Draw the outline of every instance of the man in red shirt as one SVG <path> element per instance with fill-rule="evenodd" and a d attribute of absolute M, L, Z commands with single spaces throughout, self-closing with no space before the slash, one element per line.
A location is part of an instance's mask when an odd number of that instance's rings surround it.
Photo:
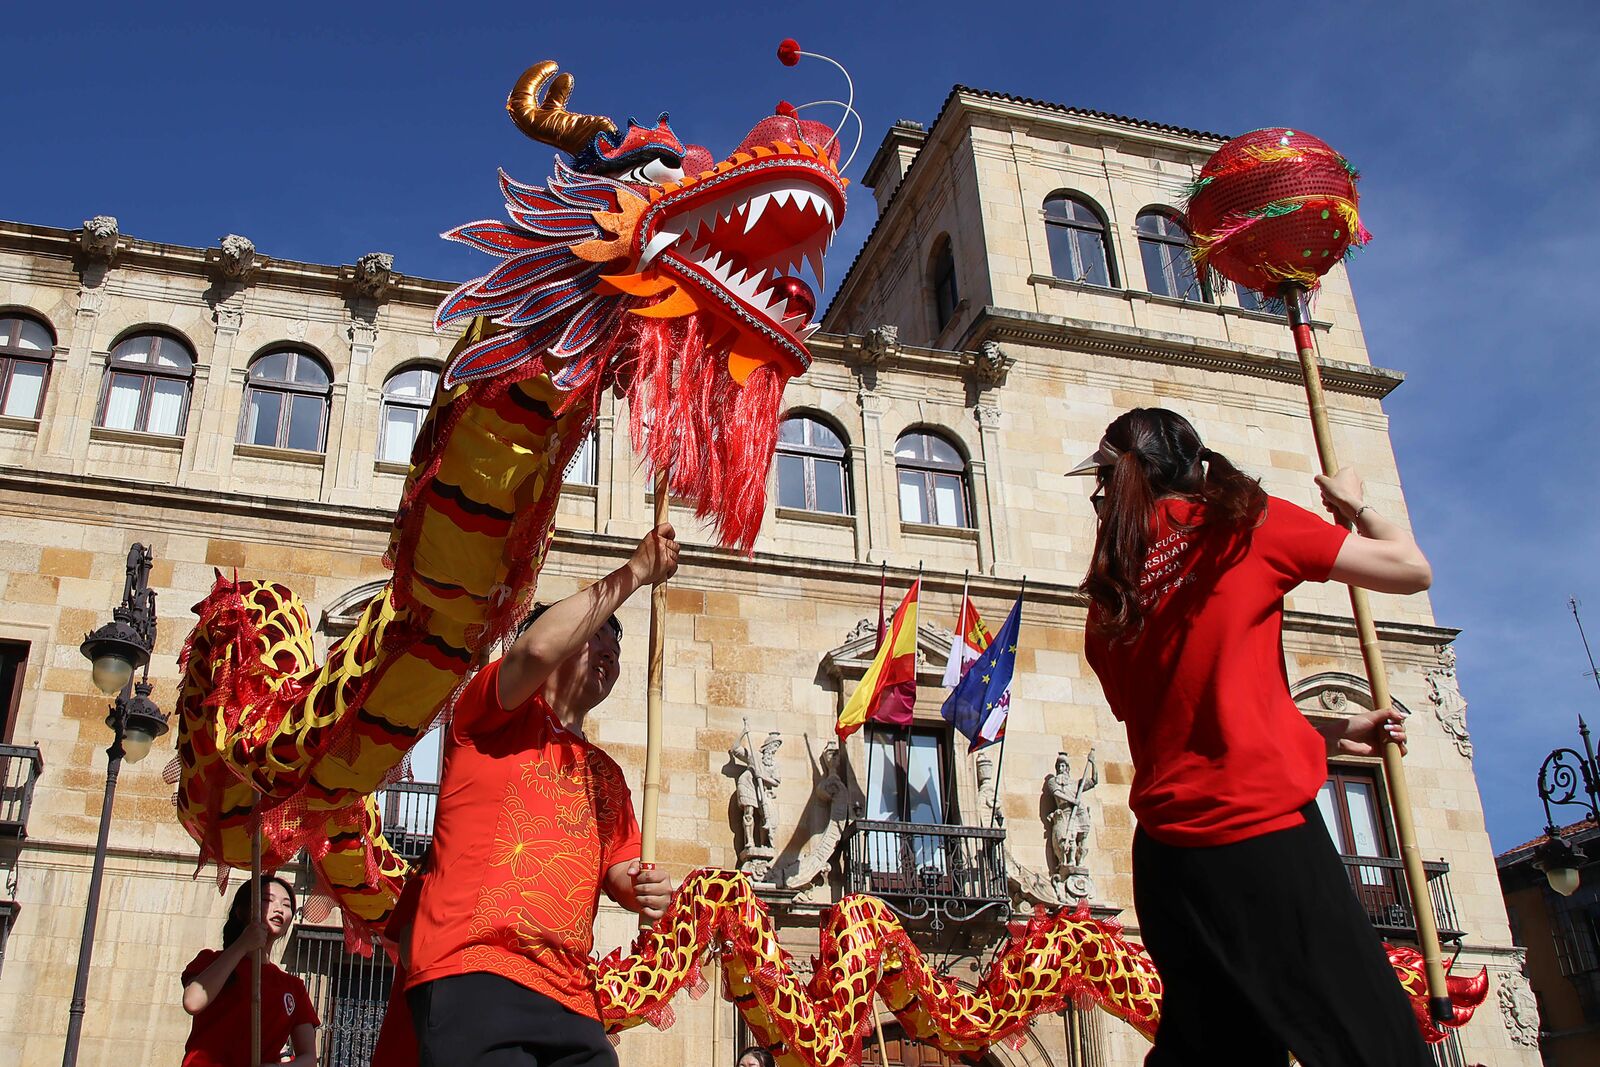
<path fill-rule="evenodd" d="M 608 696 L 618 676 L 621 628 L 613 613 L 639 588 L 665 581 L 676 571 L 679 549 L 672 526 L 663 524 L 642 540 L 627 564 L 572 597 L 535 612 L 502 658 L 484 667 L 460 693 L 448 728 L 431 854 L 422 880 L 409 946 L 406 988 L 423 1067 L 585 1067 L 617 1062 L 601 1023 L 594 990 L 593 925 L 600 891 L 649 920 L 660 917 L 672 892 L 666 874 L 640 865 L 640 837 L 628 788 L 618 764 L 584 737 L 585 716 Z"/>

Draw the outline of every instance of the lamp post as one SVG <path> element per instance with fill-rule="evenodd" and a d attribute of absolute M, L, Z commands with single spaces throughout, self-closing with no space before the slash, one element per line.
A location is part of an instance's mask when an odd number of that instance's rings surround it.
<path fill-rule="evenodd" d="M 155 592 L 147 586 L 153 555 L 146 545 L 134 543 L 127 558 L 123 600 L 113 611 L 113 620 L 87 635 L 79 649 L 92 664 L 92 682 L 99 691 L 115 698 L 105 721 L 112 731 L 105 788 L 63 1054 L 63 1067 L 76 1066 L 82 1027 L 115 790 L 122 760 L 137 763 L 147 756 L 154 740 L 167 731 L 167 717 L 150 698 L 149 663 L 156 636 Z M 134 683 L 134 672 L 142 669 L 142 678 Z"/>
<path fill-rule="evenodd" d="M 1579 886 L 1579 870 L 1587 858 L 1581 848 L 1563 839 L 1551 812 L 1551 805 L 1585 808 L 1600 826 L 1600 764 L 1596 760 L 1587 725 L 1580 715 L 1578 722 L 1584 752 L 1562 747 L 1551 752 L 1540 767 L 1537 790 L 1545 808 L 1547 820 L 1546 839 L 1535 852 L 1534 865 L 1545 872 L 1548 883 L 1554 891 L 1569 897 Z"/>

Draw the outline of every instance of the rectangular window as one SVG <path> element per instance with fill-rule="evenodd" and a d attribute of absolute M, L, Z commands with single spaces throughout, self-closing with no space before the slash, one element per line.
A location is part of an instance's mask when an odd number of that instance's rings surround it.
<path fill-rule="evenodd" d="M 152 383 L 153 387 L 146 429 L 151 433 L 178 435 L 181 431 L 181 421 L 188 385 L 182 381 L 157 377 Z"/>
<path fill-rule="evenodd" d="M 395 971 L 381 945 L 375 945 L 371 957 L 364 958 L 345 951 L 343 935 L 339 930 L 302 926 L 296 929 L 283 961 L 284 968 L 304 982 L 323 1024 L 319 1031 L 318 1063 L 324 1067 L 364 1067 L 369 1063 L 384 1017 Z"/>
<path fill-rule="evenodd" d="M 0 743 L 10 743 L 13 739 L 18 720 L 29 649 L 29 644 L 25 642 L 0 641 Z"/>
<path fill-rule="evenodd" d="M 14 359 L 10 364 L 11 368 L 9 380 L 6 385 L 3 415 L 25 418 L 37 418 L 39 414 L 39 403 L 42 392 L 46 369 L 46 364 Z"/>
<path fill-rule="evenodd" d="M 143 382 L 142 376 L 122 373 L 113 373 L 109 389 L 103 425 L 111 429 L 138 430 L 138 415 Z"/>
<path fill-rule="evenodd" d="M 962 481 L 958 476 L 947 474 L 935 474 L 933 478 L 933 486 L 935 522 L 941 526 L 960 527 L 967 527 Z"/>
<path fill-rule="evenodd" d="M 324 402 L 322 397 L 297 394 L 292 396 L 286 447 L 304 451 L 322 451 L 322 422 Z"/>
<path fill-rule="evenodd" d="M 835 514 L 842 514 L 846 513 L 844 486 L 844 469 L 842 464 L 827 459 L 813 458 L 811 462 L 813 466 L 816 496 L 817 510 Z"/>
<path fill-rule="evenodd" d="M 270 447 L 276 445 L 284 394 L 266 390 L 252 389 L 249 394 L 246 426 L 244 437 L 246 443 Z"/>
<path fill-rule="evenodd" d="M 902 471 L 899 474 L 899 490 L 901 518 L 903 522 L 928 524 L 930 520 L 926 512 L 924 495 L 926 491 L 925 480 L 920 472 Z"/>
<path fill-rule="evenodd" d="M 426 412 L 422 409 L 396 406 L 389 406 L 384 409 L 384 422 L 380 452 L 380 459 L 386 462 L 407 463 Z"/>
<path fill-rule="evenodd" d="M 778 472 L 779 506 L 797 509 L 805 509 L 807 505 L 805 481 L 805 460 L 801 456 L 779 453 L 778 458 Z"/>
<path fill-rule="evenodd" d="M 1168 271 L 1168 246 L 1161 242 L 1145 240 L 1141 240 L 1139 244 L 1148 290 L 1153 294 L 1169 296 L 1182 295 L 1175 291 L 1173 281 Z"/>

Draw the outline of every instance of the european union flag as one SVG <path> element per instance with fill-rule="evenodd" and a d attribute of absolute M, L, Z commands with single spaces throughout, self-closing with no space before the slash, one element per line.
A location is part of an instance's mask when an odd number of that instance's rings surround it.
<path fill-rule="evenodd" d="M 1022 601 L 1021 594 L 981 658 L 973 662 L 941 708 L 941 715 L 971 742 L 969 751 L 976 751 L 999 740 L 1003 734 L 1011 697 L 1011 684 L 1015 668 Z"/>

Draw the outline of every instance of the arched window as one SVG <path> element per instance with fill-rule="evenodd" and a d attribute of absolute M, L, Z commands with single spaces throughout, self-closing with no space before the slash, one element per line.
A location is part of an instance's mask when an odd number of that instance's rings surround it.
<path fill-rule="evenodd" d="M 331 384 L 331 377 L 326 367 L 314 356 L 294 350 L 281 350 L 258 357 L 250 366 L 247 379 L 246 400 L 239 438 L 242 443 L 315 452 L 324 451 Z"/>
<path fill-rule="evenodd" d="M 598 428 L 591 428 L 568 465 L 565 480 L 570 483 L 593 486 L 598 484 Z"/>
<path fill-rule="evenodd" d="M 970 527 L 966 464 L 957 449 L 942 437 L 926 432 L 910 432 L 897 439 L 895 450 L 901 517 L 903 522 L 956 527 Z"/>
<path fill-rule="evenodd" d="M 408 463 L 415 440 L 429 409 L 439 378 L 438 369 L 427 366 L 416 366 L 393 373 L 384 383 L 379 450 L 379 460 L 393 463 Z"/>
<path fill-rule="evenodd" d="M 0 414 L 27 419 L 37 419 L 42 409 L 42 402 L 49 375 L 54 344 L 52 333 L 44 323 L 30 317 L 12 313 L 0 313 Z"/>
<path fill-rule="evenodd" d="M 791 416 L 780 424 L 777 448 L 778 506 L 832 514 L 852 514 L 846 447 L 838 434 L 822 421 L 808 416 Z"/>
<path fill-rule="evenodd" d="M 192 352 L 184 342 L 166 334 L 138 333 L 123 339 L 111 350 L 105 387 L 96 424 L 107 428 L 176 436 L 184 432 L 195 360 Z"/>
<path fill-rule="evenodd" d="M 954 258 L 949 237 L 941 237 L 931 261 L 930 281 L 933 291 L 936 326 L 941 332 L 954 316 L 959 299 Z"/>
<path fill-rule="evenodd" d="M 1108 253 L 1106 224 L 1100 212 L 1085 199 L 1057 192 L 1044 201 L 1044 211 L 1052 274 L 1058 278 L 1100 286 L 1115 285 L 1115 274 Z"/>
<path fill-rule="evenodd" d="M 1173 297 L 1210 301 L 1211 295 L 1203 279 L 1198 276 L 1189 252 L 1190 237 L 1181 220 L 1170 212 L 1158 209 L 1149 209 L 1138 214 L 1136 225 L 1147 289 L 1151 293 Z"/>

